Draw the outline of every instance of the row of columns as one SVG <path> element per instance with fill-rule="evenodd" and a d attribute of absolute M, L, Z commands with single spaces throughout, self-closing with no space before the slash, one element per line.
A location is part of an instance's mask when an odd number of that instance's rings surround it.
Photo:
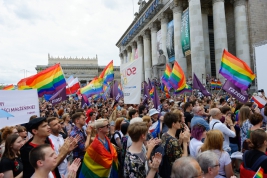
<path fill-rule="evenodd" d="M 207 73 L 211 74 L 210 52 L 208 20 L 208 8 L 201 8 L 201 4 L 200 0 L 188 0 L 189 4 L 190 33 L 191 53 L 192 73 L 194 73 L 198 76 L 206 76 Z M 142 35 L 137 38 L 138 57 L 143 59 L 144 63 L 143 68 L 145 81 L 152 76 L 152 66 L 158 63 L 157 46 L 157 35 L 158 27 L 156 23 L 152 23 L 149 28 Z M 249 42 L 246 7 L 246 0 L 234 0 L 235 29 L 236 47 L 236 56 L 245 61 L 250 66 Z M 227 33 L 225 11 L 224 0 L 213 0 L 213 13 L 215 60 L 217 77 L 223 80 L 218 74 L 220 68 L 222 53 L 224 49 L 228 50 Z M 187 74 L 187 61 L 182 52 L 180 32 L 181 27 L 182 5 L 181 1 L 174 1 L 170 8 L 173 10 L 174 32 L 174 37 L 175 59 L 183 69 L 185 74 Z M 166 39 L 167 37 L 168 14 L 163 12 L 158 19 L 160 21 L 162 45 L 162 49 L 167 59 Z M 130 54 L 129 47 L 120 54 L 121 59 L 121 63 L 126 63 L 129 58 L 126 53 Z M 133 58 L 134 58 L 136 47 L 135 41 L 131 46 Z M 155 69 L 153 73 L 156 73 Z"/>

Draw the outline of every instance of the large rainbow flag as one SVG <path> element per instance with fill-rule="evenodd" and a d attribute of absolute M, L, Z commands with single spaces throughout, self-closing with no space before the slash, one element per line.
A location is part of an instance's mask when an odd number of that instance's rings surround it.
<path fill-rule="evenodd" d="M 17 85 L 19 90 L 32 89 L 37 89 L 38 91 L 38 96 L 41 97 L 45 94 L 53 94 L 55 93 L 64 87 L 66 87 L 66 81 L 62 70 L 60 64 L 56 64 L 56 65 L 50 67 L 40 72 L 35 75 L 25 78 L 20 80 Z"/>
<path fill-rule="evenodd" d="M 80 178 L 109 178 L 107 177 L 113 178 L 117 178 L 118 176 L 118 158 L 117 153 L 115 149 L 112 145 L 107 137 L 106 138 L 107 143 L 108 141 L 109 149 L 111 151 L 107 151 L 103 145 L 99 140 L 97 135 L 94 140 L 87 149 L 83 160 L 81 171 L 79 177 Z"/>
<path fill-rule="evenodd" d="M 236 57 L 227 51 L 225 49 L 222 56 L 221 67 L 219 73 L 223 76 L 228 80 L 241 89 L 246 90 L 247 90 L 248 87 L 252 82 L 255 78 L 255 75 L 246 63 L 240 59 Z"/>
<path fill-rule="evenodd" d="M 80 89 L 80 93 L 86 95 L 88 97 L 89 97 L 96 94 L 101 94 L 99 93 L 103 92 L 103 78 L 97 77 L 95 77 L 89 84 L 84 87 Z"/>
<path fill-rule="evenodd" d="M 8 85 L 3 88 L 3 90 L 14 90 L 15 88 L 13 84 L 9 85 Z"/>
<path fill-rule="evenodd" d="M 185 88 L 186 86 L 186 79 L 183 71 L 179 64 L 178 64 L 176 60 L 174 63 L 174 68 L 173 66 L 172 72 L 169 78 L 169 81 L 174 90 L 181 90 Z"/>
<path fill-rule="evenodd" d="M 176 90 L 175 89 L 175 94 L 180 95 L 178 94 L 182 94 L 186 92 L 192 92 L 192 90 L 191 86 L 186 84 L 185 88 L 178 90 L 180 89 Z"/>
<path fill-rule="evenodd" d="M 99 78 L 103 78 L 104 85 L 105 83 L 106 85 L 108 81 L 109 82 L 113 80 L 114 80 L 114 74 L 113 59 L 104 69 L 101 73 L 99 77 Z"/>

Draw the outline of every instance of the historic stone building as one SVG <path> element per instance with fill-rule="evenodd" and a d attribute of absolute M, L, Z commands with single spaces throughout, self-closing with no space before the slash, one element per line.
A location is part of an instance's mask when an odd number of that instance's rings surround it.
<path fill-rule="evenodd" d="M 83 58 L 62 57 L 64 58 L 57 57 L 53 57 L 48 54 L 48 65 L 37 65 L 36 68 L 37 72 L 38 72 L 51 66 L 57 63 L 60 63 L 66 79 L 70 76 L 73 75 L 74 77 L 78 77 L 79 80 L 82 86 L 85 85 L 95 77 L 99 76 L 100 74 L 106 66 L 99 66 L 98 63 L 98 58 L 97 56 L 92 58 Z M 118 66 L 114 66 L 114 76 L 115 80 L 120 81 L 120 67 Z"/>
<path fill-rule="evenodd" d="M 253 46 L 267 39 L 267 0 L 147 0 L 149 1 L 139 0 L 138 4 L 140 5 L 139 12 L 135 13 L 135 18 L 131 24 L 116 44 L 119 49 L 119 55 L 122 63 L 126 63 L 135 53 L 138 53 L 138 58 L 143 61 L 143 74 L 145 79 L 153 77 L 157 77 L 156 73 L 158 68 L 160 58 L 158 54 L 157 41 L 157 32 L 161 29 L 161 47 L 164 56 L 167 56 L 166 42 L 167 40 L 167 26 L 169 22 L 173 20 L 174 32 L 174 43 L 175 59 L 183 69 L 187 77 L 192 76 L 193 73 L 205 80 L 207 74 L 221 78 L 218 72 L 220 68 L 222 54 L 224 49 L 248 63 L 253 71 L 255 63 L 253 57 Z M 189 10 L 190 40 L 191 53 L 185 58 L 181 48 L 181 37 L 182 13 L 188 8 Z M 165 63 L 174 64 L 168 60 L 168 56 Z"/>

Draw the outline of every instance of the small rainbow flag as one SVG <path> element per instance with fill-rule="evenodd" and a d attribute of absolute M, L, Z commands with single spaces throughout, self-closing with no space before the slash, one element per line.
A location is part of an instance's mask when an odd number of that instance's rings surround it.
<path fill-rule="evenodd" d="M 185 88 L 184 88 L 180 90 L 176 90 L 175 93 L 175 94 L 179 94 L 178 95 L 183 93 L 186 92 L 192 92 L 192 90 L 191 86 L 186 84 Z"/>
<path fill-rule="evenodd" d="M 117 178 L 118 176 L 118 157 L 117 153 L 115 149 L 112 145 L 107 137 L 106 138 L 107 143 L 108 141 L 109 150 L 111 151 L 107 151 L 103 144 L 99 141 L 98 136 L 97 136 L 87 149 L 84 157 L 82 165 L 80 175 L 79 173 L 79 178 L 108 178 Z"/>
<path fill-rule="evenodd" d="M 223 76 L 228 80 L 241 89 L 246 90 L 247 90 L 248 87 L 252 82 L 255 78 L 255 75 L 246 63 L 240 59 L 236 57 L 227 51 L 225 49 L 222 56 L 221 67 L 219 73 Z"/>
<path fill-rule="evenodd" d="M 149 92 L 150 97 L 153 98 L 154 96 L 154 86 Z"/>
<path fill-rule="evenodd" d="M 14 90 L 15 88 L 13 84 L 9 85 L 8 85 L 3 88 L 3 90 Z"/>
<path fill-rule="evenodd" d="M 64 87 L 66 87 L 66 81 L 62 70 L 60 64 L 56 64 L 56 65 L 50 67 L 40 72 L 35 75 L 25 78 L 20 80 L 17 85 L 19 90 L 32 89 L 37 89 L 38 93 L 38 96 L 41 97 L 45 94 L 53 94 L 55 93 Z"/>
<path fill-rule="evenodd" d="M 99 93 L 103 92 L 103 78 L 95 77 L 89 84 L 84 87 L 80 89 L 80 93 L 86 95 L 88 97 L 89 97 L 96 94 L 101 94 Z"/>
<path fill-rule="evenodd" d="M 99 78 L 103 78 L 104 85 L 105 83 L 106 85 L 108 81 L 109 82 L 113 80 L 114 80 L 114 74 L 113 59 L 104 69 L 101 73 L 99 77 Z"/>
<path fill-rule="evenodd" d="M 253 178 L 263 178 L 264 173 L 264 169 L 260 167 L 259 167 L 258 171 L 256 173 Z"/>
<path fill-rule="evenodd" d="M 177 62 L 176 60 L 174 63 L 174 68 L 173 66 L 172 72 L 169 78 L 169 81 L 174 90 L 183 90 L 181 89 L 185 88 L 186 84 L 186 79 L 184 73 L 182 69 Z"/>
<path fill-rule="evenodd" d="M 169 65 L 167 64 L 166 63 L 166 68 L 164 73 L 161 79 L 162 79 L 162 83 L 164 83 L 166 87 L 167 85 L 168 87 L 169 82 L 167 81 L 169 81 L 169 77 L 170 77 L 172 71 Z"/>

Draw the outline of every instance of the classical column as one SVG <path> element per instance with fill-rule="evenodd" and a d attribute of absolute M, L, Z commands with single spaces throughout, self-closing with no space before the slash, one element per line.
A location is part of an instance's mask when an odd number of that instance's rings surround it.
<path fill-rule="evenodd" d="M 127 50 L 124 50 L 123 57 L 124 55 L 124 63 L 125 63 L 129 62 L 127 60 Z"/>
<path fill-rule="evenodd" d="M 226 80 L 220 75 L 219 76 L 219 71 L 221 64 L 221 59 L 223 51 L 225 48 L 227 51 L 228 47 L 227 37 L 226 24 L 225 11 L 224 4 L 224 0 L 213 0 L 213 14 L 214 32 L 214 38 L 215 56 L 216 70 L 217 78 L 218 78 L 222 81 Z"/>
<path fill-rule="evenodd" d="M 158 60 L 157 45 L 157 36 L 158 28 L 157 23 L 152 23 L 152 26 L 150 27 L 151 31 L 151 45 L 152 61 L 152 66 L 156 65 L 157 63 L 158 65 Z M 153 70 L 153 78 L 157 77 L 157 68 L 154 67 Z"/>
<path fill-rule="evenodd" d="M 173 12 L 174 30 L 174 39 L 175 55 L 175 59 L 179 64 L 182 68 L 184 72 L 184 73 L 187 77 L 187 63 L 186 59 L 183 54 L 182 50 L 181 41 L 181 24 L 182 8 L 182 4 L 176 4 L 174 3 L 171 7 L 171 8 Z"/>
<path fill-rule="evenodd" d="M 122 65 L 124 62 L 123 53 L 120 53 L 119 55 L 121 63 Z"/>
<path fill-rule="evenodd" d="M 151 63 L 151 46 L 150 35 L 149 31 L 145 31 L 145 34 L 143 35 L 144 51 L 144 61 L 145 77 L 146 82 L 147 81 L 149 77 L 151 80 L 151 72 L 152 68 Z"/>
<path fill-rule="evenodd" d="M 211 69 L 210 52 L 209 35 L 208 21 L 208 17 L 209 9 L 208 7 L 204 7 L 200 10 L 202 10 L 202 23 L 203 29 L 204 45 L 205 60 L 206 68 L 206 74 L 209 74 L 211 77 Z"/>
<path fill-rule="evenodd" d="M 142 62 L 142 72 L 143 70 L 142 77 L 142 81 L 144 81 L 145 80 L 144 75 L 144 65 L 143 50 L 143 40 L 141 36 L 140 35 L 137 39 L 137 44 L 138 56 L 138 60 L 141 60 Z"/>
<path fill-rule="evenodd" d="M 131 46 L 132 48 L 132 60 L 136 59 L 135 58 L 136 44 L 136 42 L 133 42 Z"/>
<path fill-rule="evenodd" d="M 202 22 L 201 5 L 200 0 L 189 0 L 189 6 L 190 34 L 191 53 L 192 73 L 192 77 L 194 73 L 196 74 L 198 78 L 205 83 L 206 78 L 202 79 L 202 75 L 206 76 L 205 58 L 204 47 L 204 42 L 203 31 Z"/>
<path fill-rule="evenodd" d="M 166 58 L 168 62 L 167 47 L 166 49 L 167 33 L 167 26 L 169 21 L 168 19 L 168 15 L 166 13 L 162 13 L 159 18 L 159 19 L 161 22 L 161 37 L 162 47 L 163 53 L 166 57 Z"/>
<path fill-rule="evenodd" d="M 250 67 L 251 65 L 249 48 L 249 41 L 248 24 L 247 19 L 246 4 L 246 0 L 236 0 L 234 1 L 234 5 L 235 25 L 235 31 L 236 51 L 236 56 L 247 63 Z"/>
<path fill-rule="evenodd" d="M 130 62 L 131 60 L 132 55 L 131 52 L 131 47 L 129 45 L 127 48 L 127 62 Z"/>

